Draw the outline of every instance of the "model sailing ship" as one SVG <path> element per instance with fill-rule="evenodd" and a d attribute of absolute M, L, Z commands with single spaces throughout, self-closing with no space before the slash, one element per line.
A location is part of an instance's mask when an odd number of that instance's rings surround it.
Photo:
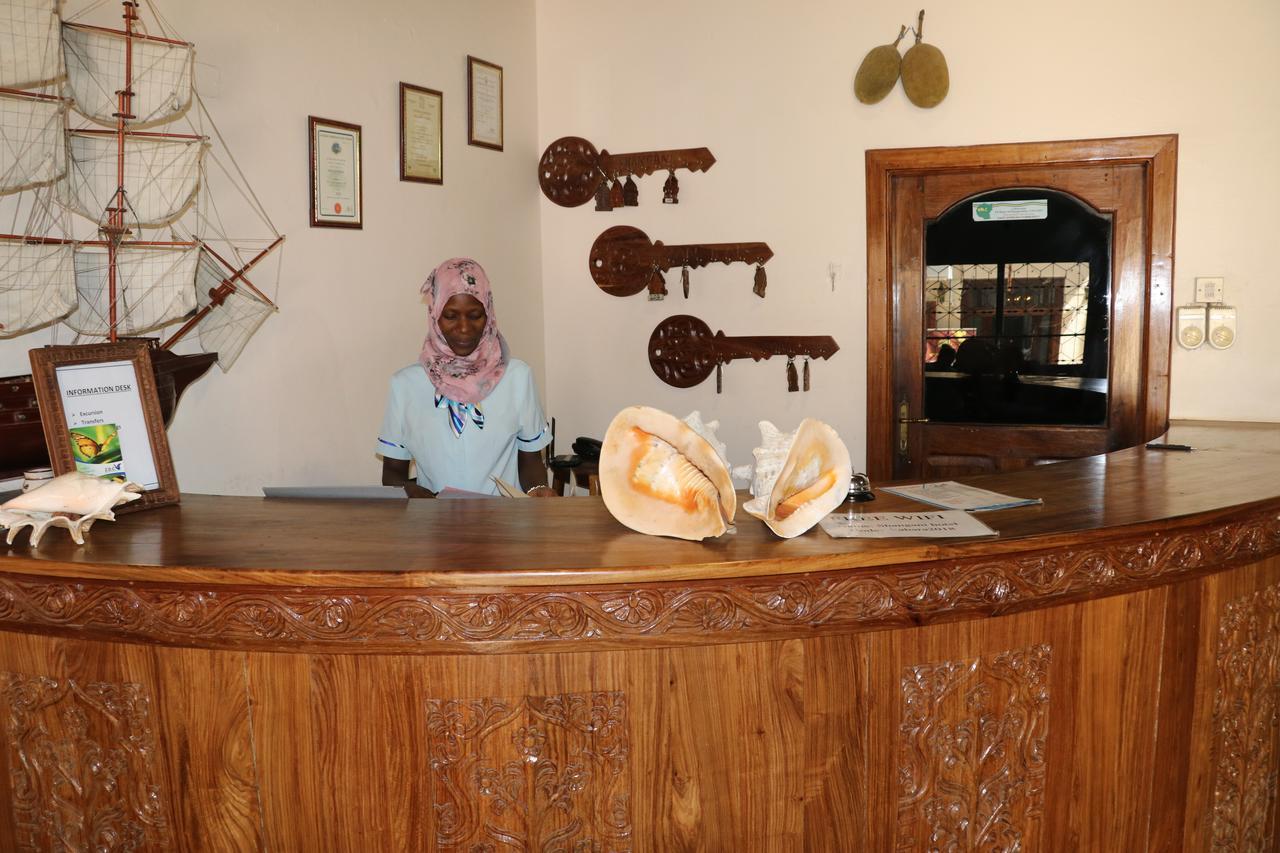
<path fill-rule="evenodd" d="M 0 10 L 0 214 L 0 338 L 11 338 L 60 324 L 70 330 L 71 344 L 159 334 L 151 353 L 167 422 L 183 389 L 216 362 L 228 370 L 252 335 L 277 306 L 247 275 L 283 241 L 241 178 L 235 162 L 210 153 L 218 135 L 194 87 L 194 46 L 161 29 L 153 33 L 138 15 L 138 3 L 124 0 L 122 28 L 106 28 L 62 20 L 61 0 L 7 0 Z M 0 379 L 0 479 L 48 462 L 30 375 Z M 241 202 L 263 223 L 260 239 L 229 239 L 222 229 L 225 215 L 207 196 L 206 166 L 210 160 L 223 167 L 219 182 L 241 190 Z M 202 351 L 179 356 L 172 348 L 190 338 Z M 148 0 L 149 16 L 162 28 L 162 19 Z"/>

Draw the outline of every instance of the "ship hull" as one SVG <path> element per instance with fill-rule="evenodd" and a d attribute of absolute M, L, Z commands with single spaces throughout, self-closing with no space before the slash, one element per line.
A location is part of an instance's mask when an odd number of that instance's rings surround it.
<path fill-rule="evenodd" d="M 16 478 L 29 469 L 50 466 L 32 375 L 0 378 L 0 480 Z M 151 355 L 161 410 L 166 426 L 171 422 L 179 400 L 188 386 L 203 376 L 217 360 L 217 353 L 201 353 L 182 355 L 163 350 L 152 350 Z"/>

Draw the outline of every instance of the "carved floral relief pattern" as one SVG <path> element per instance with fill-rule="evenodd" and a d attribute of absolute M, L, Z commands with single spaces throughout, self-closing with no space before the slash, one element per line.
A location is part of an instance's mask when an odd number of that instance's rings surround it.
<path fill-rule="evenodd" d="M 1040 836 L 1045 776 L 1045 745 L 1048 729 L 1050 645 L 1042 644 L 965 661 L 953 661 L 909 667 L 902 676 L 903 719 L 899 729 L 897 851 L 1013 851 L 1043 849 Z"/>
<path fill-rule="evenodd" d="M 112 638 L 232 648 L 293 646 L 316 649 L 358 646 L 367 651 L 407 649 L 445 652 L 479 643 L 491 651 L 504 644 L 623 640 L 629 645 L 677 643 L 689 638 L 784 636 L 818 628 L 921 624 L 940 614 L 975 613 L 1002 614 L 1072 596 L 1134 589 L 1260 559 L 1280 552 L 1280 517 L 1270 508 L 1239 521 L 1179 532 L 1158 532 L 1067 550 L 1042 550 L 877 568 L 717 581 L 634 584 L 576 589 L 572 586 L 484 593 L 408 589 L 352 592 L 309 588 L 203 589 L 180 585 L 119 584 L 0 574 L 0 630 L 7 626 L 78 630 L 89 628 Z"/>
<path fill-rule="evenodd" d="M 1280 723 L 1280 585 L 1276 585 L 1229 602 L 1223 610 L 1219 627 L 1216 667 L 1217 680 L 1213 716 L 1214 746 L 1214 782 L 1211 821 L 1211 841 L 1213 851 L 1246 851 L 1274 849 L 1275 839 L 1270 836 L 1268 819 L 1276 803 L 1278 769 L 1277 728 Z"/>
<path fill-rule="evenodd" d="M 436 836 L 434 849 L 444 853 L 514 851 L 582 853 L 625 853 L 632 849 L 629 780 L 630 742 L 625 695 L 621 692 L 596 692 L 516 699 L 428 700 L 427 718 Z"/>
<path fill-rule="evenodd" d="M 98 682 L 82 684 L 73 679 L 56 679 L 5 672 L 1 676 L 8 713 L 6 729 L 14 824 L 19 849 L 64 852 L 161 851 L 170 849 L 172 841 L 165 803 L 155 775 L 156 745 L 149 718 L 149 698 L 138 684 Z"/>

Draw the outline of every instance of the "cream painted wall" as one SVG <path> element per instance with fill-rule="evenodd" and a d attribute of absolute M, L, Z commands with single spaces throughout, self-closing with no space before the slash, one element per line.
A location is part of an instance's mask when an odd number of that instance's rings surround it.
<path fill-rule="evenodd" d="M 187 391 L 169 433 L 180 484 L 185 491 L 258 495 L 263 484 L 377 483 L 381 466 L 373 451 L 391 372 L 417 359 L 427 318 L 417 289 L 432 267 L 449 256 L 470 255 L 481 261 L 494 283 L 499 318 L 514 352 L 532 365 L 541 384 L 544 374 L 538 189 L 531 176 L 538 154 L 533 0 L 472 0 L 466 3 L 389 0 L 356 4 L 334 0 L 221 1 L 161 0 L 162 13 L 179 33 L 197 44 L 197 79 L 217 124 L 277 228 L 287 235 L 279 292 L 280 313 L 265 324 L 229 374 L 215 370 Z M 363 125 L 365 226 L 361 232 L 308 227 L 307 115 L 314 115 Z M 401 182 L 398 178 L 398 81 L 439 89 L 444 95 L 444 186 Z M 501 153 L 466 145 L 466 60 L 468 53 L 505 66 L 505 151 Z M 29 370 L 25 350 L 50 342 L 49 332 L 0 343 L 0 376 Z M 118 15 L 118 4 L 105 4 L 92 20 Z M 72 1 L 65 11 L 71 15 L 86 4 Z"/>
<path fill-rule="evenodd" d="M 719 160 L 707 174 L 681 173 L 681 204 L 660 205 L 662 177 L 641 180 L 641 207 L 605 214 L 541 202 L 549 407 L 563 437 L 601 433 L 621 406 L 640 403 L 721 420 L 733 462 L 749 461 L 761 417 L 790 428 L 806 415 L 834 423 L 862 465 L 865 439 L 865 149 L 1175 133 L 1180 135 L 1175 302 L 1191 301 L 1194 275 L 1225 274 L 1227 301 L 1240 309 L 1238 344 L 1231 350 L 1174 351 L 1172 414 L 1182 418 L 1280 420 L 1280 370 L 1270 338 L 1280 302 L 1274 271 L 1275 198 L 1280 197 L 1280 6 L 1269 0 L 1145 0 L 1035 4 L 1007 1 L 929 5 L 924 34 L 948 56 L 952 85 L 949 97 L 933 111 L 914 108 L 898 88 L 878 106 L 861 106 L 851 94 L 852 76 L 868 48 L 892 40 L 900 23 L 913 23 L 918 6 L 873 2 L 739 0 L 595 2 L 586 16 L 578 0 L 538 0 L 539 145 L 573 134 L 616 152 L 707 145 Z M 833 334 L 843 348 L 830 362 L 815 364 L 810 394 L 787 394 L 782 361 L 735 362 L 725 369 L 725 394 L 716 396 L 713 380 L 683 391 L 657 381 L 646 363 L 646 341 L 657 322 L 674 313 L 692 313 L 729 334 Z M 626 222 L 667 243 L 766 240 L 774 250 L 766 300 L 750 294 L 751 271 L 741 265 L 693 271 L 691 299 L 679 296 L 678 272 L 668 278 L 672 294 L 664 303 L 606 296 L 593 285 L 586 268 L 588 248 L 604 228 Z M 833 288 L 826 273 L 831 262 L 843 268 Z"/>

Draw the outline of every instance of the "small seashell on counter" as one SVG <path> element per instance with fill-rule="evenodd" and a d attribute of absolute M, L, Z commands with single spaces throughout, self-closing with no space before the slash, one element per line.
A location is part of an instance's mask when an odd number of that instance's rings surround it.
<path fill-rule="evenodd" d="M 84 545 L 84 537 L 96 519 L 115 520 L 113 508 L 141 498 L 141 487 L 134 483 L 110 481 L 72 471 L 54 478 L 42 485 L 20 494 L 0 506 L 0 529 L 8 528 L 6 543 L 12 545 L 21 529 L 30 527 L 30 544 L 35 547 L 49 527 L 65 527 L 77 545 Z"/>

